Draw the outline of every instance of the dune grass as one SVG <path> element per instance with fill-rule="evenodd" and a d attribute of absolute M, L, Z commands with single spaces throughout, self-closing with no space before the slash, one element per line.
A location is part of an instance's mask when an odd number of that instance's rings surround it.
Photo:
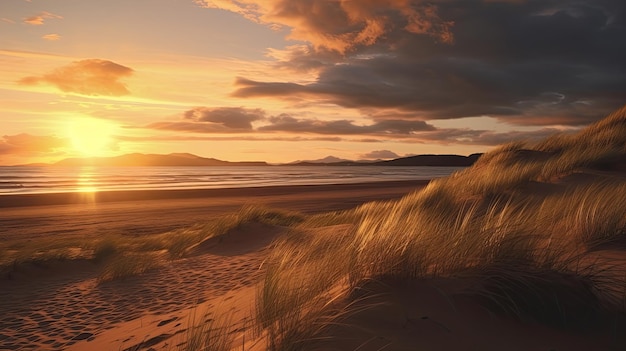
<path fill-rule="evenodd" d="M 61 260 L 89 260 L 102 267 L 100 280 L 105 281 L 139 274 L 172 260 L 178 259 L 190 254 L 192 249 L 201 242 L 210 238 L 221 236 L 248 223 L 255 222 L 280 226 L 294 226 L 303 221 L 305 216 L 297 213 L 249 205 L 241 208 L 239 212 L 183 228 L 159 234 L 135 236 L 130 233 L 110 234 L 101 238 L 76 238 L 56 237 L 42 238 L 35 241 L 0 242 L 0 272 L 9 276 L 26 266 L 33 265 L 45 267 Z"/>
<path fill-rule="evenodd" d="M 353 210 L 313 216 L 302 223 L 300 228 L 349 223 L 352 228 L 345 233 L 328 233 L 311 236 L 295 234 L 281 240 L 269 261 L 266 277 L 257 297 L 257 316 L 259 327 L 268 333 L 268 350 L 292 350 L 295 346 L 323 338 L 323 328 L 319 322 L 339 316 L 332 307 L 343 293 L 352 291 L 367 280 L 383 277 L 417 280 L 441 277 L 471 279 L 474 283 L 467 293 L 481 301 L 495 313 L 508 315 L 518 319 L 568 329 L 603 327 L 626 315 L 626 272 L 624 265 L 612 265 L 592 254 L 609 244 L 626 241 L 626 182 L 623 178 L 567 184 L 567 176 L 586 168 L 607 169 L 624 160 L 626 153 L 626 107 L 575 135 L 557 135 L 534 145 L 522 142 L 508 144 L 481 157 L 475 165 L 445 178 L 434 180 L 424 189 L 396 201 L 365 204 Z"/>
<path fill-rule="evenodd" d="M 214 311 L 207 311 L 198 315 L 198 310 L 193 310 L 189 317 L 187 329 L 183 336 L 183 340 L 178 344 L 177 351 L 230 351 L 233 346 L 234 338 L 234 334 L 231 330 L 233 325 L 232 314 L 227 313 L 215 314 Z"/>

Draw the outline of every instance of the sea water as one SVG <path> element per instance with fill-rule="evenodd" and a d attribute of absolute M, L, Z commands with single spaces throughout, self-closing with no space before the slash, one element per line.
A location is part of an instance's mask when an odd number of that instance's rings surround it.
<path fill-rule="evenodd" d="M 0 195 L 17 194 L 82 192 L 91 191 L 134 190 L 231 188 L 294 185 L 336 184 L 384 181 L 430 179 L 444 177 L 460 169 L 459 167 L 410 167 L 368 166 L 253 166 L 189 167 L 47 167 L 16 166 L 12 167 L 0 167 Z"/>

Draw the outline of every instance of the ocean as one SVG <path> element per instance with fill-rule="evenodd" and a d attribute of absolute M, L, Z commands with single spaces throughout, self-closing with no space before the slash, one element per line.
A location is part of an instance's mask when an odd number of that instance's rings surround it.
<path fill-rule="evenodd" d="M 383 181 L 431 179 L 448 176 L 462 167 L 395 167 L 373 166 L 246 166 L 210 167 L 43 167 L 15 166 L 13 167 L 0 167 L 0 195 L 17 194 L 56 193 L 131 190 L 146 190 L 230 188 L 294 185 L 337 184 Z"/>

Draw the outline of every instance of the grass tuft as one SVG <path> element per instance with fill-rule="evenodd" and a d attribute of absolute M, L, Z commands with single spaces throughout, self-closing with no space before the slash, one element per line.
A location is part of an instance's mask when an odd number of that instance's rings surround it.
<path fill-rule="evenodd" d="M 197 315 L 197 310 L 194 310 L 189 317 L 188 327 L 184 337 L 184 341 L 178 345 L 177 351 L 230 351 L 233 345 L 234 338 L 234 334 L 231 330 L 232 324 L 232 314 L 225 314 L 214 316 L 212 312 L 208 311 L 200 316 Z"/>

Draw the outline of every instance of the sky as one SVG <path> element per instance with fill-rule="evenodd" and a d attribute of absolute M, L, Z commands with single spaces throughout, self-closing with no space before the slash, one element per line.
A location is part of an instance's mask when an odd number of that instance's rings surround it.
<path fill-rule="evenodd" d="M 385 159 L 418 154 L 468 154 L 487 151 L 500 144 L 518 140 L 537 140 L 558 132 L 574 132 L 626 104 L 626 2 L 622 0 L 132 0 L 1 0 L 0 11 L 0 165 L 51 162 L 70 157 L 112 156 L 130 153 L 187 153 L 233 161 L 263 160 L 274 163 L 319 159 L 330 155 L 347 159 Z"/>

